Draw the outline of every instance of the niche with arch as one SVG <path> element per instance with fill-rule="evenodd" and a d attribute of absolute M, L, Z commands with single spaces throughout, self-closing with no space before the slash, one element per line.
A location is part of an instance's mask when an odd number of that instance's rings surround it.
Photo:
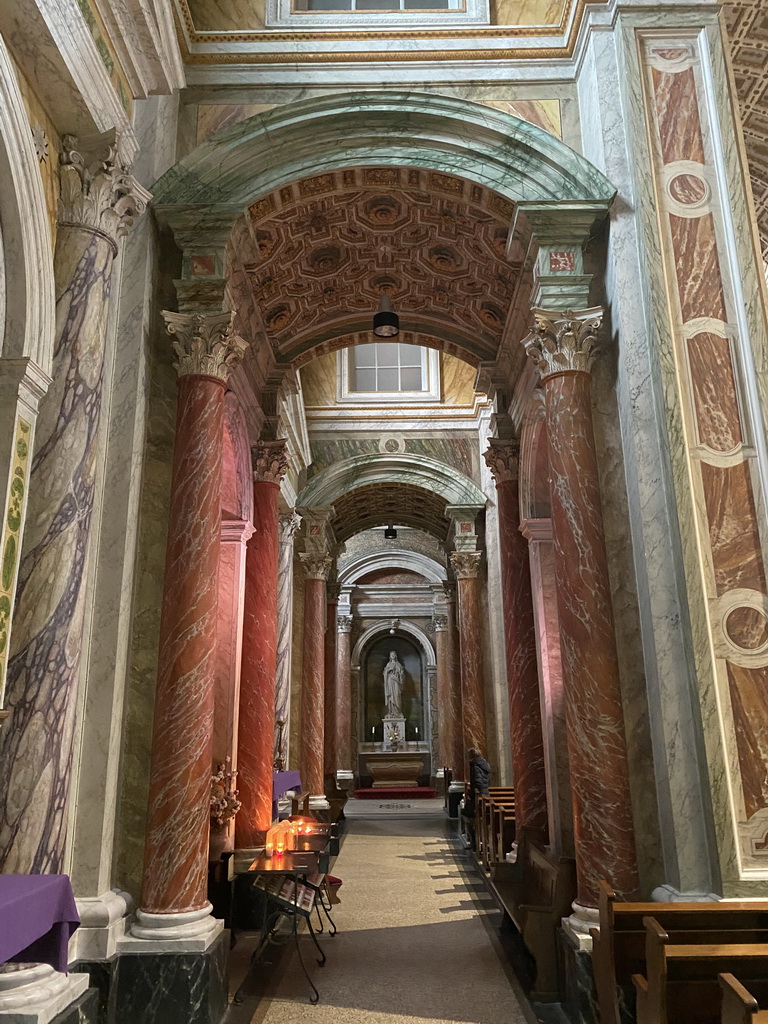
<path fill-rule="evenodd" d="M 425 703 L 424 690 L 426 677 L 423 654 L 416 642 L 401 636 L 384 635 L 373 640 L 367 648 L 362 659 L 361 687 L 362 707 L 361 724 L 362 732 L 361 741 L 379 743 L 384 741 L 383 719 L 385 712 L 383 671 L 391 651 L 395 651 L 404 669 L 401 705 L 405 720 L 406 742 L 425 741 Z"/>

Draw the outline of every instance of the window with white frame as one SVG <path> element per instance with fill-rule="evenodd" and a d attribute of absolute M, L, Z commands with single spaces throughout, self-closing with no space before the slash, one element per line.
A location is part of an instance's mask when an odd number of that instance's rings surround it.
<path fill-rule="evenodd" d="M 347 28 L 381 26 L 403 26 L 438 29 L 463 25 L 490 25 L 489 0 L 267 0 L 267 27 L 309 26 L 311 21 L 312 28 L 336 27 Z"/>
<path fill-rule="evenodd" d="M 339 353 L 339 399 L 343 401 L 374 402 L 385 398 L 389 401 L 409 402 L 440 401 L 439 355 L 436 350 L 391 341 L 357 345 Z"/>

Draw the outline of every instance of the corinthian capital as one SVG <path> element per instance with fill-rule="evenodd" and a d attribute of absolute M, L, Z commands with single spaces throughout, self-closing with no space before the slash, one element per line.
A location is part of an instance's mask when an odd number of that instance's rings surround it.
<path fill-rule="evenodd" d="M 302 521 L 302 517 L 293 510 L 292 510 L 279 517 L 279 540 L 281 544 L 288 544 L 293 542 L 293 538 Z"/>
<path fill-rule="evenodd" d="M 539 371 L 542 380 L 556 373 L 571 371 L 591 372 L 597 333 L 602 322 L 603 312 L 602 307 L 594 307 L 581 311 L 560 311 L 532 308 L 534 322 L 532 331 L 523 342 L 526 352 Z"/>
<path fill-rule="evenodd" d="M 234 311 L 210 314 L 192 313 L 178 313 L 163 310 L 162 314 L 165 320 L 168 333 L 174 337 L 173 346 L 178 361 L 174 364 L 180 377 L 190 375 L 215 376 L 226 384 L 230 373 L 241 359 L 248 344 L 234 332 L 233 323 Z"/>
<path fill-rule="evenodd" d="M 353 620 L 352 616 L 344 615 L 339 615 L 337 618 L 337 631 L 340 633 L 351 633 L 353 626 Z"/>
<path fill-rule="evenodd" d="M 142 213 L 152 196 L 132 174 L 130 168 L 119 156 L 119 138 L 107 136 L 81 142 L 74 136 L 64 135 L 64 151 L 61 158 L 59 221 L 62 225 L 76 225 L 102 232 L 108 237 L 117 253 L 117 240 L 129 230 L 135 218 Z"/>
<path fill-rule="evenodd" d="M 287 443 L 285 439 L 270 441 L 260 440 L 251 446 L 251 454 L 254 482 L 269 482 L 279 485 L 287 469 L 288 464 Z"/>
<path fill-rule="evenodd" d="M 451 564 L 457 579 L 472 579 L 478 576 L 482 556 L 482 552 L 476 551 L 460 551 L 451 553 L 450 558 Z"/>
<path fill-rule="evenodd" d="M 325 555 L 318 555 L 310 553 L 300 553 L 299 557 L 303 568 L 305 578 L 309 580 L 320 580 L 327 581 L 332 565 L 332 557 Z"/>
<path fill-rule="evenodd" d="M 483 453 L 486 463 L 497 483 L 518 480 L 519 470 L 520 442 L 516 439 L 504 440 L 493 438 L 488 438 L 489 448 Z"/>

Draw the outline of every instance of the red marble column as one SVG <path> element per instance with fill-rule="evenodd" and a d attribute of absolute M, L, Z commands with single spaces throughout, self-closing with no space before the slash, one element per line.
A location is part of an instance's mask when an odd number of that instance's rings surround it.
<path fill-rule="evenodd" d="M 632 897 L 639 889 L 621 693 L 591 411 L 590 373 L 596 336 L 603 314 L 599 308 L 571 314 L 534 309 L 534 330 L 525 341 L 526 350 L 540 372 L 545 396 L 556 581 L 574 813 L 574 836 L 577 864 L 578 904 L 592 909 L 597 906 L 598 880 L 604 878 L 622 894 Z"/>
<path fill-rule="evenodd" d="M 479 609 L 479 586 L 478 575 L 482 554 L 478 551 L 460 551 L 451 553 L 450 559 L 457 579 L 457 589 L 463 734 L 465 760 L 467 748 L 474 747 L 487 755 L 487 741 L 481 629 Z"/>
<path fill-rule="evenodd" d="M 337 631 L 336 656 L 336 702 L 335 713 L 337 746 L 336 751 L 336 772 L 354 773 L 353 763 L 352 717 L 351 635 L 353 620 L 350 615 L 337 615 L 336 623 Z"/>
<path fill-rule="evenodd" d="M 324 638 L 324 775 L 333 789 L 335 782 L 338 738 L 336 728 L 337 682 L 336 675 L 337 659 L 336 655 L 337 637 L 337 609 L 340 587 L 336 584 L 327 584 L 326 589 L 326 628 Z"/>
<path fill-rule="evenodd" d="M 241 356 L 246 344 L 231 332 L 232 313 L 204 315 L 163 312 L 178 357 L 179 389 L 170 509 L 150 774 L 150 787 L 141 906 L 132 934 L 149 939 L 156 936 L 152 918 L 198 911 L 204 917 L 211 907 L 207 902 L 207 863 L 209 830 L 219 554 L 220 546 L 220 497 L 224 391 L 229 372 Z M 194 929 L 199 936 L 202 925 L 196 920 Z"/>
<path fill-rule="evenodd" d="M 455 589 L 453 584 L 448 583 L 444 585 L 448 599 L 446 640 L 449 684 L 450 712 L 452 719 L 452 729 L 450 733 L 449 759 L 448 763 L 452 770 L 454 781 L 465 781 L 468 763 L 463 733 L 463 710 L 461 676 L 461 662 L 459 644 L 459 631 L 457 625 L 457 610 Z"/>
<path fill-rule="evenodd" d="M 246 568 L 238 738 L 238 789 L 242 805 L 236 817 L 235 836 L 237 849 L 250 849 L 260 845 L 272 821 L 272 803 L 275 715 L 275 686 L 277 647 L 278 528 L 280 482 L 287 466 L 286 444 L 284 440 L 270 441 L 259 440 L 251 449 L 254 481 L 253 521 L 254 531 L 246 550 Z"/>
<path fill-rule="evenodd" d="M 332 563 L 330 556 L 303 552 L 300 557 L 305 576 L 304 591 L 304 611 L 303 662 L 300 725 L 300 765 L 303 793 L 316 797 L 324 795 L 324 670 L 325 648 L 324 639 L 326 607 L 326 582 Z"/>
<path fill-rule="evenodd" d="M 485 459 L 496 481 L 502 582 L 502 592 L 512 755 L 515 787 L 517 827 L 545 832 L 547 828 L 547 797 L 533 601 L 527 541 L 519 531 L 519 441 L 489 439 L 489 448 L 485 453 Z"/>

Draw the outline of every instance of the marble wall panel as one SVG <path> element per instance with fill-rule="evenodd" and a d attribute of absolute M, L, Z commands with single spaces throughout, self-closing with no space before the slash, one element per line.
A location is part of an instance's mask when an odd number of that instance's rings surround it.
<path fill-rule="evenodd" d="M 713 34 L 704 42 L 700 31 L 692 29 L 672 33 L 639 33 L 645 115 L 649 126 L 663 258 L 666 264 L 673 333 L 673 378 L 683 419 L 683 447 L 697 530 L 689 540 L 688 591 L 703 598 L 705 618 L 699 620 L 710 642 L 697 646 L 699 685 L 725 893 L 743 892 L 744 880 L 768 879 L 768 790 L 764 782 L 768 767 L 768 734 L 763 700 L 757 699 L 768 669 L 768 593 L 765 564 L 765 449 L 759 397 L 742 369 L 765 351 L 765 323 L 745 321 L 740 273 L 748 273 L 757 253 L 742 250 L 739 271 L 734 273 L 740 241 L 734 229 L 738 204 L 728 192 L 733 185 L 725 170 L 732 133 L 714 104 L 713 95 L 722 101 L 728 83 L 722 78 L 713 89 L 719 50 Z"/>

